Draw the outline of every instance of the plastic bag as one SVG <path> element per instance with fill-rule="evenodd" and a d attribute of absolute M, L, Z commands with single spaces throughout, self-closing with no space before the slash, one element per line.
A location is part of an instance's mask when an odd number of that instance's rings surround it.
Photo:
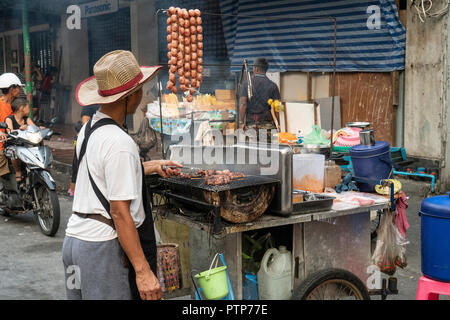
<path fill-rule="evenodd" d="M 131 134 L 131 136 L 138 146 L 140 151 L 141 156 L 144 155 L 152 148 L 156 145 L 157 141 L 156 133 L 154 131 L 150 126 L 149 120 L 145 117 L 142 121 L 138 130 L 135 134 Z"/>
<path fill-rule="evenodd" d="M 323 136 L 320 127 L 316 125 L 312 125 L 312 132 L 306 136 L 303 140 L 304 145 L 305 144 L 318 145 L 329 145 L 330 141 Z"/>
<path fill-rule="evenodd" d="M 382 215 L 380 225 L 375 251 L 374 252 L 371 259 L 373 264 L 378 266 L 381 272 L 392 276 L 396 271 L 397 266 L 402 268 L 406 267 L 406 251 L 405 246 L 407 242 L 398 231 L 393 220 L 393 213 L 390 211 Z"/>

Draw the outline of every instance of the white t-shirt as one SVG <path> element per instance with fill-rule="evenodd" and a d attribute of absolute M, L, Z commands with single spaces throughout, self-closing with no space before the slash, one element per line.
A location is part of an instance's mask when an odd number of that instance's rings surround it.
<path fill-rule="evenodd" d="M 137 146 L 133 139 L 117 126 L 113 125 L 106 125 L 99 128 L 92 133 L 87 146 L 85 155 L 79 165 L 74 196 L 73 207 L 74 212 L 89 214 L 101 214 L 106 217 L 111 218 L 98 199 L 91 185 L 86 166 L 87 162 L 89 166 L 89 171 L 98 188 L 108 201 L 131 200 L 130 212 L 137 228 L 141 225 L 145 218 L 142 195 L 142 175 L 141 164 Z M 85 219 L 72 214 L 67 224 L 66 235 L 86 241 L 108 241 L 117 237 L 116 231 L 106 224 L 92 219 Z M 77 156 L 79 154 L 84 137 L 86 125 L 80 131 L 77 141 Z M 92 120 L 92 126 L 99 120 L 109 116 L 97 111 Z"/>

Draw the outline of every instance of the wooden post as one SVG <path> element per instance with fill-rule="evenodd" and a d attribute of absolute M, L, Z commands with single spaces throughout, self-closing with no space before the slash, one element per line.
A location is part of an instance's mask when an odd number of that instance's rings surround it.
<path fill-rule="evenodd" d="M 312 103 L 312 77 L 311 72 L 307 72 L 307 101 L 308 103 Z"/>

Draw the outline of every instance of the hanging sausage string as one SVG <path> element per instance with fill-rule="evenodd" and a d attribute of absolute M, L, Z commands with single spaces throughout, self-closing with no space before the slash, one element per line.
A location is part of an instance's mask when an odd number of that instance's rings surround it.
<path fill-rule="evenodd" d="M 169 80 L 165 88 L 175 94 L 179 91 L 184 92 L 188 91 L 187 101 L 192 103 L 195 90 L 199 88 L 202 82 L 203 62 L 203 29 L 202 24 L 201 11 L 197 9 L 189 9 L 170 7 L 167 12 L 167 33 L 169 72 Z M 177 75 L 178 79 L 179 87 L 177 87 Z"/>

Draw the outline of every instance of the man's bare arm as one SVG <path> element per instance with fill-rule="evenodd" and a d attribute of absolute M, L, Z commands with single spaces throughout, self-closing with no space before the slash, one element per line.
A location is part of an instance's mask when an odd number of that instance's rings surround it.
<path fill-rule="evenodd" d="M 111 206 L 110 210 L 112 219 L 113 219 L 121 246 L 133 266 L 136 273 L 136 282 L 140 295 L 143 300 L 158 300 L 162 298 L 162 291 L 158 280 L 152 271 L 144 255 L 140 242 L 139 236 L 135 225 L 130 213 L 130 205 L 131 201 L 111 201 Z"/>

